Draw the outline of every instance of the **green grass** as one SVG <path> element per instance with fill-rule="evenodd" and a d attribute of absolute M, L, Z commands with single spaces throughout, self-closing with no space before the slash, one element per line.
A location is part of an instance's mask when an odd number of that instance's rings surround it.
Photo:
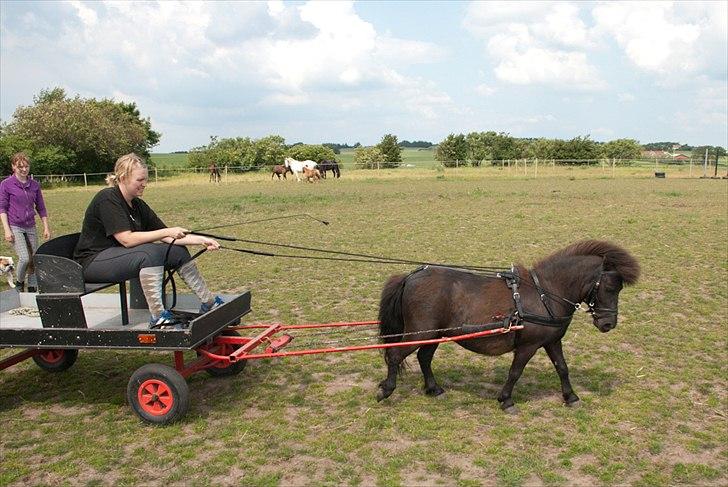
<path fill-rule="evenodd" d="M 186 169 L 188 166 L 188 153 L 152 153 L 150 158 L 152 163 L 158 168 L 177 169 Z"/>
<path fill-rule="evenodd" d="M 172 354 L 119 351 L 82 351 L 76 364 L 67 372 L 51 376 L 27 361 L 0 372 L 0 485 L 144 483 L 279 485 L 641 485 L 726 485 L 728 478 L 726 303 L 728 299 L 727 181 L 688 178 L 687 168 L 668 169 L 668 179 L 655 179 L 650 168 L 609 168 L 538 168 L 507 168 L 344 171 L 341 179 L 314 184 L 271 181 L 268 174 L 235 175 L 219 186 L 208 183 L 206 174 L 163 179 L 149 187 L 145 198 L 168 224 L 198 228 L 229 222 L 307 212 L 331 222 L 327 227 L 302 218 L 220 229 L 220 233 L 254 239 L 422 260 L 492 265 L 527 264 L 578 239 L 589 237 L 615 240 L 638 256 L 643 268 L 643 281 L 621 293 L 619 326 L 609 334 L 598 333 L 586 315 L 578 314 L 563 341 L 573 386 L 583 401 L 576 410 L 562 406 L 558 377 L 544 352 L 536 354 L 513 391 L 520 413 L 516 417 L 502 414 L 495 399 L 506 377 L 511 356 L 483 357 L 451 344 L 440 346 L 433 362 L 434 372 L 447 393 L 436 399 L 425 396 L 415 359 L 390 399 L 377 404 L 373 396 L 386 371 L 380 353 L 364 352 L 250 362 L 240 376 L 216 380 L 203 373 L 190 377 L 191 409 L 184 421 L 163 429 L 141 425 L 125 403 L 125 387 L 134 369 L 151 362 L 172 363 Z M 389 275 L 409 268 L 275 258 L 221 252 L 201 256 L 202 271 L 213 289 L 226 292 L 253 291 L 253 312 L 245 321 L 294 323 L 376 319 L 379 291 Z M 99 187 L 51 189 L 45 195 L 55 234 L 77 232 L 83 210 Z M 291 345 L 316 342 L 322 338 L 300 336 Z M 13 253 L 3 241 L 0 254 Z"/>

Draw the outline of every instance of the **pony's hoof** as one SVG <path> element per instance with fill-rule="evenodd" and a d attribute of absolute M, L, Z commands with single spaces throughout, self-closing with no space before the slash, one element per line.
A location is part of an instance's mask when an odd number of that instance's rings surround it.
<path fill-rule="evenodd" d="M 565 402 L 565 406 L 569 408 L 580 408 L 581 406 L 581 401 L 578 399 L 575 400 L 571 402 Z"/>
<path fill-rule="evenodd" d="M 392 392 L 387 392 L 384 390 L 380 388 L 377 393 L 376 398 L 377 402 L 380 402 L 390 396 Z"/>
<path fill-rule="evenodd" d="M 510 406 L 505 408 L 503 408 L 503 412 L 509 415 L 517 415 L 519 411 L 515 405 Z"/>
<path fill-rule="evenodd" d="M 446 391 L 442 388 L 438 386 L 438 387 L 425 390 L 426 395 L 434 397 L 439 396 L 445 392 Z"/>

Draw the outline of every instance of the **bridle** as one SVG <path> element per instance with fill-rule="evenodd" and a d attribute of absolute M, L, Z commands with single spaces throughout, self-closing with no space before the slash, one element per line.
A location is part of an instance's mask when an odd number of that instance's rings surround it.
<path fill-rule="evenodd" d="M 529 313 L 524 311 L 518 289 L 521 279 L 516 268 L 512 267 L 511 271 L 499 272 L 496 277 L 502 278 L 511 290 L 516 309 L 512 316 L 511 321 L 515 323 L 522 321 L 547 326 L 559 328 L 568 324 L 573 316 L 573 312 L 564 316 L 555 316 L 549 304 L 549 300 L 559 300 L 571 306 L 576 311 L 582 309 L 589 314 L 598 319 L 597 312 L 609 313 L 616 316 L 619 311 L 615 308 L 605 308 L 597 306 L 598 291 L 605 272 L 602 267 L 598 276 L 591 286 L 586 298 L 583 302 L 587 304 L 585 310 L 580 302 L 574 302 L 564 297 L 545 290 L 541 285 L 535 271 L 529 269 L 529 274 L 533 281 L 533 286 L 537 291 L 540 299 L 546 309 L 548 316 Z M 523 281 L 523 284 L 529 285 L 531 284 Z"/>
<path fill-rule="evenodd" d="M 608 271 L 601 269 L 598 277 L 592 286 L 585 301 L 587 305 L 586 312 L 594 317 L 599 318 L 596 314 L 599 312 L 603 312 L 609 315 L 618 315 L 618 308 L 610 308 L 596 307 L 596 301 L 598 296 L 598 292 L 603 276 Z M 581 308 L 580 303 L 578 308 Z"/>

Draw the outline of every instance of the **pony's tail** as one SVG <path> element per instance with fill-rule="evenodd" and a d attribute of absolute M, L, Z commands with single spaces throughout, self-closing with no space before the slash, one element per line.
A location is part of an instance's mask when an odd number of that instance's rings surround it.
<path fill-rule="evenodd" d="M 405 282 L 408 275 L 403 274 L 390 277 L 382 291 L 378 318 L 380 322 L 380 340 L 385 343 L 401 342 L 402 336 L 389 336 L 403 333 L 404 329 L 404 323 L 402 315 L 402 296 Z"/>

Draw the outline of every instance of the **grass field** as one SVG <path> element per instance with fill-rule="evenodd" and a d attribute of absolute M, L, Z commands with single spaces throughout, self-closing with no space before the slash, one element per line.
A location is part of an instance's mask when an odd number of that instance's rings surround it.
<path fill-rule="evenodd" d="M 543 350 L 529 364 L 513 392 L 520 414 L 503 415 L 495 399 L 506 377 L 511 356 L 484 357 L 450 344 L 440 346 L 433 362 L 434 373 L 447 393 L 434 399 L 423 394 L 421 375 L 414 359 L 391 399 L 375 402 L 376 385 L 386 375 L 382 357 L 375 351 L 250 362 L 240 376 L 220 380 L 199 373 L 189 379 L 192 405 L 185 421 L 162 429 L 142 425 L 125 403 L 126 384 L 133 370 L 149 362 L 171 363 L 171 354 L 113 351 L 82 351 L 76 364 L 67 372 L 51 376 L 28 361 L 0 372 L 0 485 L 96 484 L 289 485 L 579 485 L 726 485 L 728 481 L 728 318 L 728 181 L 687 178 L 687 168 L 669 169 L 665 180 L 642 168 L 603 168 L 539 167 L 524 168 L 434 169 L 342 171 L 342 178 L 317 184 L 271 181 L 268 174 L 235 175 L 216 187 L 203 175 L 164 179 L 148 188 L 145 198 L 168 224 L 194 228 L 305 212 L 332 222 L 328 227 L 306 219 L 281 220 L 221 229 L 217 232 L 246 238 L 421 260 L 507 266 L 514 261 L 527 264 L 580 238 L 600 238 L 617 242 L 635 254 L 643 267 L 642 282 L 621 292 L 619 327 L 607 334 L 597 332 L 587 315 L 578 314 L 564 338 L 564 349 L 580 408 L 562 406 L 558 377 Z M 388 276 L 411 267 L 272 258 L 221 251 L 202 255 L 200 265 L 211 287 L 222 292 L 253 291 L 253 311 L 245 321 L 294 323 L 376 319 L 379 293 Z M 56 235 L 78 231 L 81 215 L 97 187 L 48 190 L 45 195 Z M 13 253 L 3 241 L 0 254 Z"/>

